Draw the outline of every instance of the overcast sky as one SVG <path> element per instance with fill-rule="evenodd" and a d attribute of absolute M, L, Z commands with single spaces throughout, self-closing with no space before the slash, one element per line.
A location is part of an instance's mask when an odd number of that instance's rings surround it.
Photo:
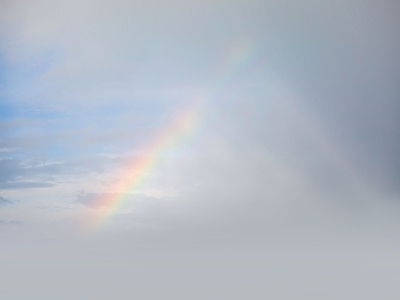
<path fill-rule="evenodd" d="M 343 0 L 325 1 L 303 0 L 198 1 L 180 0 L 97 1 L 3 0 L 0 4 L 0 224 L 1 256 L 0 293 L 23 300 L 34 291 L 42 297 L 122 298 L 132 288 L 221 288 L 212 294 L 235 299 L 253 298 L 262 293 L 280 299 L 398 299 L 400 221 L 400 4 L 396 1 Z M 158 298 L 164 293 L 142 289 L 142 297 Z M 184 297 L 207 297 L 200 292 L 187 292 Z M 232 293 L 232 288 L 252 288 L 246 291 Z"/>

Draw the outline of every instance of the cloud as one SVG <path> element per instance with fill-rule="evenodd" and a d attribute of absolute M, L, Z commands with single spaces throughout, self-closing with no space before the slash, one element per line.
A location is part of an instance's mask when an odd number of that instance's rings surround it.
<path fill-rule="evenodd" d="M 130 194 L 125 192 L 119 193 L 87 193 L 82 191 L 77 195 L 75 203 L 78 204 L 82 204 L 91 208 L 107 208 L 112 209 L 113 206 L 116 205 L 120 206 L 125 215 L 127 213 L 141 214 L 145 214 L 150 212 L 159 211 L 166 208 L 165 204 L 171 204 L 174 198 L 170 197 L 158 197 L 150 196 L 143 194 Z M 113 203 L 111 206 L 108 202 L 113 199 Z"/>
<path fill-rule="evenodd" d="M 200 130 L 182 144 L 181 153 L 195 153 L 184 158 L 177 150 L 175 156 L 160 162 L 146 186 L 157 190 L 169 185 L 180 191 L 178 202 L 182 209 L 194 214 L 202 225 L 202 214 L 214 219 L 241 220 L 243 226 L 256 219 L 261 222 L 279 209 L 288 220 L 293 211 L 313 211 L 313 217 L 328 207 L 362 206 L 364 199 L 379 199 L 376 194 L 394 198 L 399 195 L 398 134 L 399 121 L 398 88 L 398 52 L 399 48 L 397 6 L 386 0 L 382 6 L 370 3 L 355 17 L 351 11 L 358 9 L 358 1 L 319 3 L 304 0 L 301 4 L 291 0 L 281 3 L 270 1 L 231 2 L 173 1 L 115 1 L 66 3 L 14 1 L 3 5 L 2 49 L 6 70 L 5 93 L 7 101 L 17 107 L 14 118 L 0 125 L 5 135 L 0 148 L 16 150 L 2 152 L 0 186 L 4 188 L 59 187 L 67 175 L 81 179 L 83 174 L 111 174 L 100 179 L 95 187 L 87 188 L 88 194 L 78 196 L 78 202 L 90 207 L 99 207 L 98 198 L 114 196 L 107 192 L 107 186 L 132 154 L 161 132 L 177 110 L 199 97 L 203 101 L 204 113 Z M 244 61 L 235 61 L 235 52 L 254 50 Z"/>
<path fill-rule="evenodd" d="M 398 247 L 400 204 L 399 138 L 400 100 L 400 8 L 397 1 L 232 0 L 194 1 L 180 0 L 51 1 L 0 0 L 0 190 L 0 220 L 2 247 L 0 280 L 8 289 L 23 290 L 88 290 L 109 289 L 121 291 L 135 287 L 252 287 L 274 288 L 276 298 L 295 295 L 318 298 L 327 294 L 339 298 L 344 294 L 353 299 L 383 298 L 382 291 L 393 298 L 398 292 Z M 199 103 L 196 125 L 169 140 L 171 126 L 193 102 Z M 83 234 L 83 225 L 110 208 L 104 202 L 117 199 L 118 208 L 103 219 L 97 229 Z M 114 187 L 117 182 L 139 171 L 141 180 L 133 189 Z M 142 154 L 156 154 L 150 165 L 134 164 Z"/>
<path fill-rule="evenodd" d="M 80 192 L 82 193 L 78 194 L 77 199 L 74 203 L 79 203 L 87 206 L 92 208 L 96 208 L 103 207 L 108 204 L 104 203 L 104 199 L 107 199 L 119 197 L 121 196 L 118 194 L 106 193 L 98 194 L 92 193 L 88 193 Z"/>
<path fill-rule="evenodd" d="M 1 196 L 0 197 L 0 206 L 11 205 L 12 203 L 11 201 Z"/>
<path fill-rule="evenodd" d="M 1 169 L 0 174 L 0 188 L 5 189 L 22 189 L 27 188 L 50 187 L 55 185 L 52 183 L 44 182 L 42 178 L 40 178 L 43 175 L 50 175 L 59 172 L 59 168 L 57 166 L 41 165 L 32 165 L 24 166 L 21 160 L 17 159 L 1 159 L 0 162 Z M 26 180 L 28 178 L 32 180 L 32 177 L 36 179 L 32 181 Z M 38 180 L 38 176 L 40 179 Z"/>
<path fill-rule="evenodd" d="M 56 185 L 52 183 L 38 182 L 25 182 L 21 181 L 23 182 L 15 182 L 1 183 L 0 186 L 1 189 L 21 189 L 40 188 L 46 188 L 53 187 Z"/>
<path fill-rule="evenodd" d="M 8 221 L 0 220 L 0 226 L 11 225 L 19 225 L 23 223 L 20 221 Z"/>
<path fill-rule="evenodd" d="M 69 161 L 58 161 L 52 162 L 38 158 L 24 159 L 8 158 L 0 159 L 0 188 L 5 189 L 15 189 L 38 188 L 52 187 L 56 186 L 58 182 L 67 176 L 73 175 L 78 176 L 84 173 L 90 172 L 101 173 L 106 169 L 122 163 L 128 159 L 126 156 L 117 155 L 114 157 L 102 156 L 69 158 Z"/>
<path fill-rule="evenodd" d="M 15 96 L 14 92 L 22 89 L 17 85 L 7 84 L 9 98 L 41 109 L 72 112 L 63 128 L 53 135 L 43 133 L 44 127 L 51 128 L 48 124 L 38 127 L 39 134 L 15 137 L 5 142 L 5 148 L 24 145 L 57 145 L 61 148 L 75 150 L 71 145 L 76 140 L 89 151 L 107 144 L 115 144 L 127 148 L 136 146 L 128 143 L 150 133 L 142 122 L 131 123 L 120 120 L 144 120 L 155 125 L 163 114 L 155 112 L 190 101 L 196 89 L 201 92 L 214 84 L 232 48 L 240 40 L 245 40 L 256 49 L 259 56 L 253 68 L 245 76 L 238 74 L 241 89 L 234 89 L 234 96 L 224 100 L 216 99 L 208 100 L 225 112 L 228 124 L 232 125 L 233 120 L 242 118 L 241 126 L 233 125 L 244 135 L 251 135 L 255 139 L 262 139 L 261 121 L 250 128 L 250 116 L 242 117 L 238 101 L 242 100 L 248 111 L 260 111 L 269 98 L 267 93 L 256 94 L 257 86 L 271 86 L 271 78 L 280 78 L 283 89 L 291 89 L 297 96 L 297 108 L 311 112 L 300 118 L 318 120 L 311 125 L 324 128 L 323 133 L 355 169 L 385 190 L 390 189 L 396 194 L 399 177 L 397 132 L 399 116 L 397 80 L 398 50 L 400 43 L 398 36 L 397 6 L 386 0 L 384 5 L 371 4 L 356 18 L 349 12 L 357 6 L 358 1 L 323 3 L 286 1 L 285 5 L 269 1 L 251 1 L 245 5 L 238 1 L 216 1 L 212 3 L 173 1 L 166 7 L 164 1 L 122 1 L 97 3 L 83 0 L 80 4 L 53 4 L 50 0 L 26 4 L 23 0 L 12 3 L 3 4 L 3 52 L 28 68 L 24 88 L 31 96 Z M 278 135 L 293 130 L 286 125 L 277 121 L 272 144 L 283 144 Z M 315 172 L 309 169 L 317 181 L 325 171 L 324 161 L 310 162 L 315 165 Z M 341 170 L 324 174 L 332 179 L 324 183 L 338 181 Z M 124 112 L 111 113 L 110 105 L 124 107 Z M 30 60 L 45 65 L 39 70 L 26 62 Z M 98 107 L 108 108 L 106 114 L 92 113 Z M 171 90 L 190 91 L 171 97 Z M 51 54 L 52 50 L 58 52 L 55 59 Z M 283 117 L 288 116 L 287 111 L 278 114 Z M 295 134 L 289 134 L 288 139 L 295 139 Z M 77 124 L 75 128 L 68 128 L 68 124 Z M 136 114 L 140 110 L 147 110 L 142 114 Z M 131 127 L 141 127 L 141 132 Z"/>

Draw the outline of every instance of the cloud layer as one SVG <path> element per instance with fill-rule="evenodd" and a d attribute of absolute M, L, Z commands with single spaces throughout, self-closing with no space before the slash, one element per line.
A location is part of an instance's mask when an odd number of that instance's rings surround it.
<path fill-rule="evenodd" d="M 341 297 L 330 283 L 335 282 L 353 298 L 376 295 L 383 290 L 396 292 L 394 280 L 399 273 L 393 248 L 397 248 L 400 175 L 399 97 L 400 7 L 395 1 L 380 2 L 352 0 L 318 1 L 188 1 L 184 0 L 114 1 L 16 1 L 0 2 L 0 221 L 1 225 L 21 222 L 19 226 L 0 226 L 0 234 L 9 250 L 3 258 L 11 275 L 0 280 L 17 291 L 19 284 L 26 289 L 66 289 L 66 282 L 72 282 L 72 289 L 92 291 L 103 285 L 107 289 L 129 289 L 131 273 L 138 287 L 262 287 L 271 282 L 288 293 L 285 284 L 309 297 Z M 185 130 L 176 129 L 181 113 L 192 108 L 192 117 Z M 104 204 L 106 199 L 121 199 L 117 211 Z M 103 216 L 95 229 L 86 229 L 99 215 Z M 32 271 L 18 281 L 18 268 Z M 43 275 L 31 283 L 32 273 Z M 50 275 L 52 269 L 60 270 L 55 277 Z M 168 141 L 159 142 L 166 136 L 173 137 Z"/>

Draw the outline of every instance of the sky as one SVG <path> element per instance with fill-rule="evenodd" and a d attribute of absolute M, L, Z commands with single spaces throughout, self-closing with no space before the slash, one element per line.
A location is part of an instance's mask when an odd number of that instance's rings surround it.
<path fill-rule="evenodd" d="M 191 1 L 187 0 L 105 0 L 99 1 L 1 0 L 0 5 L 0 227 L 1 255 L 0 294 L 10 299 L 65 299 L 116 299 L 134 295 L 150 299 L 164 297 L 236 299 L 264 297 L 284 299 L 398 299 L 400 272 L 400 102 L 400 6 L 397 1 L 343 0 L 324 1 L 306 0 Z"/>

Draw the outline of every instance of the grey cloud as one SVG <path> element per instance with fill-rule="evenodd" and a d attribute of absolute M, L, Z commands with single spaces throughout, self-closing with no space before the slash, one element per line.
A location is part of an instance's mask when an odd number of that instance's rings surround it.
<path fill-rule="evenodd" d="M 88 172 L 89 170 L 95 172 L 102 172 L 109 167 L 117 165 L 129 158 L 124 156 L 109 157 L 105 156 L 99 156 L 97 157 L 86 157 L 78 158 L 64 162 L 55 163 L 47 162 L 43 159 L 33 159 L 25 160 L 9 158 L 0 160 L 0 188 L 5 189 L 15 189 L 38 188 L 53 187 L 57 185 L 57 180 L 62 176 L 74 174 L 80 174 Z"/>
<path fill-rule="evenodd" d="M 5 52 L 22 54 L 17 49 L 30 45 L 34 49 L 50 47 L 64 50 L 64 56 L 41 75 L 41 79 L 50 84 L 35 101 L 42 101 L 41 105 L 57 105 L 62 102 L 71 109 L 82 103 L 91 108 L 109 103 L 144 103 L 143 97 L 128 97 L 144 86 L 161 90 L 170 86 L 204 86 L 217 80 L 221 62 L 226 60 L 232 44 L 244 40 L 254 47 L 258 55 L 253 67 L 238 75 L 232 92 L 229 86 L 218 86 L 220 92 L 210 101 L 208 114 L 217 113 L 217 120 L 204 131 L 215 132 L 213 137 L 218 143 L 205 138 L 203 151 L 218 152 L 206 154 L 204 165 L 192 164 L 199 174 L 190 169 L 188 177 L 210 177 L 232 192 L 232 199 L 246 198 L 249 193 L 252 199 L 262 199 L 266 193 L 264 183 L 276 180 L 270 173 L 278 173 L 281 169 L 290 174 L 306 192 L 320 198 L 352 198 L 364 185 L 397 195 L 399 186 L 398 145 L 399 109 L 398 100 L 399 32 L 398 6 L 388 0 L 378 5 L 369 0 L 364 6 L 358 1 L 339 1 L 316 3 L 312 1 L 252 1 L 244 3 L 239 1 L 216 1 L 212 3 L 172 1 L 166 8 L 164 1 L 136 2 L 122 1 L 97 3 L 85 0 L 76 7 L 68 3 L 56 5 L 46 1 L 27 5 L 22 2 L 9 6 L 8 37 L 18 41 L 4 45 Z M 101 128 L 97 132 L 71 131 L 67 139 L 70 144 L 74 135 L 82 134 L 86 143 L 99 145 L 109 140 L 122 145 L 132 131 L 119 129 Z M 33 168 L 38 173 L 66 172 L 75 162 L 69 162 L 60 166 Z M 83 168 L 109 166 L 106 162 L 85 160 Z M 267 166 L 266 158 L 275 161 L 275 167 Z M 164 103 L 165 97 L 159 96 L 153 103 Z M 53 140 L 49 137 L 48 141 L 61 141 L 65 135 Z M 217 189 L 217 183 L 211 183 L 210 190 Z M 100 117 L 90 125 L 103 122 Z M 44 15 L 38 18 L 38 11 L 43 11 Z M 240 172 L 247 174 L 245 179 L 240 176 Z M 278 96 L 269 90 L 278 90 Z M 224 154 L 224 144 L 229 149 Z M 281 195 L 279 190 L 272 194 Z"/>
<path fill-rule="evenodd" d="M 103 202 L 108 199 L 123 199 L 124 204 L 126 204 L 128 208 L 133 213 L 130 215 L 136 215 L 135 218 L 139 217 L 143 217 L 144 214 L 148 216 L 155 213 L 158 214 L 163 211 L 167 215 L 172 212 L 169 208 L 174 207 L 173 201 L 171 201 L 175 198 L 167 197 L 157 197 L 149 196 L 142 194 L 131 194 L 123 193 L 119 194 L 115 193 L 87 193 L 82 191 L 76 196 L 76 200 L 74 203 L 78 204 L 82 204 L 92 208 L 100 208 L 104 206 L 110 204 Z M 149 221 L 155 221 L 154 219 Z"/>
<path fill-rule="evenodd" d="M 47 96 L 36 98 L 43 100 L 44 104 L 51 103 L 46 97 L 57 98 L 61 102 L 84 104 L 90 107 L 112 102 L 124 95 L 125 100 L 117 103 L 132 103 L 127 96 L 144 87 L 161 89 L 177 83 L 182 86 L 203 86 L 217 79 L 217 68 L 225 58 L 232 44 L 241 39 L 245 40 L 256 48 L 259 57 L 255 68 L 239 79 L 249 90 L 254 88 L 254 82 L 269 84 L 268 74 L 284 82 L 283 88 L 291 89 L 297 97 L 295 104 L 316 119 L 312 126 L 320 127 L 352 168 L 382 189 L 397 195 L 400 180 L 399 151 L 399 121 L 398 54 L 400 47 L 398 5 L 388 0 L 378 5 L 368 0 L 365 5 L 355 1 L 337 1 L 326 3 L 286 1 L 282 3 L 271 1 L 230 2 L 218 1 L 212 3 L 172 1 L 166 8 L 162 1 L 140 2 L 117 1 L 113 4 L 106 2 L 99 5 L 91 1 L 83 1 L 76 10 L 71 4 L 62 4 L 63 13 L 57 5 L 44 2 L 27 5 L 20 2 L 8 8 L 16 20 L 25 19 L 26 23 L 16 24 L 7 23 L 14 30 L 24 32 L 19 43 L 6 44 L 11 52 L 27 43 L 34 47 L 44 45 L 64 48 L 66 61 L 57 63 L 43 75 L 44 80 L 61 84 L 54 90 L 46 90 Z M 325 167 L 324 157 L 308 164 L 287 145 L 283 147 L 300 162 L 317 181 L 326 176 L 325 185 L 339 180 L 341 171 Z M 99 133 L 74 131 L 69 134 L 68 142 L 72 136 L 82 132 L 82 140 L 94 144 L 112 140 L 121 145 L 132 132 L 119 129 L 99 129 Z M 270 147 L 276 142 L 281 145 L 279 134 L 296 130 L 290 123 L 265 124 L 261 122 L 250 128 L 241 123 L 241 134 L 253 136 L 254 139 L 263 139 L 265 134 L 259 127 L 277 125 L 278 129 L 268 135 Z M 243 95 L 243 105 L 248 107 L 252 97 L 256 97 L 250 110 L 257 111 L 269 100 L 267 95 Z M 229 125 L 240 115 L 241 109 L 227 103 L 224 108 Z M 37 19 L 37 11 L 46 11 L 42 19 Z M 291 118 L 284 110 L 280 116 Z M 136 101 L 143 103 L 142 97 L 134 97 Z M 290 139 L 296 139 L 296 133 L 291 133 Z M 29 144 L 41 142 L 26 139 Z M 163 99 L 154 103 L 164 103 L 164 97 L 155 97 Z M 73 27 L 67 20 L 74 18 Z M 63 141 L 63 135 L 53 141 Z M 224 102 L 235 102 L 231 97 Z M 67 33 L 58 36 L 59 30 Z M 357 17 L 350 12 L 357 11 Z M 91 26 L 85 26 L 89 19 Z M 131 28 L 129 35 L 125 28 Z"/>
<path fill-rule="evenodd" d="M 52 183 L 47 183 L 42 181 L 34 182 L 31 178 L 39 175 L 55 173 L 59 170 L 57 166 L 24 166 L 21 160 L 15 159 L 1 159 L 0 162 L 1 171 L 0 174 L 0 188 L 7 189 L 31 188 L 42 187 L 50 187 L 55 185 Z"/>
<path fill-rule="evenodd" d="M 281 77 L 283 81 L 294 89 L 300 97 L 298 105 L 310 111 L 317 119 L 326 132 L 358 171 L 385 190 L 391 189 L 394 194 L 398 193 L 399 167 L 398 160 L 400 107 L 397 100 L 400 94 L 396 83 L 400 77 L 398 70 L 400 63 L 397 53 L 400 48 L 400 40 L 397 33 L 400 27 L 398 19 L 399 7 L 392 2 L 387 1 L 384 5 L 377 5 L 369 1 L 356 19 L 349 15 L 352 10 L 344 11 L 347 5 L 354 7 L 358 1 L 352 1 L 347 4 L 337 1 L 335 5 L 337 10 L 333 10 L 329 18 L 321 21 L 322 11 L 311 11 L 316 19 L 308 21 L 302 20 L 301 25 L 312 25 L 306 30 L 301 27 L 288 29 L 277 37 L 278 41 L 270 46 L 267 52 L 270 57 L 270 64 Z M 359 21 L 359 27 L 355 27 Z"/>
<path fill-rule="evenodd" d="M 103 193 L 105 194 L 87 193 L 86 193 L 82 191 L 77 195 L 77 200 L 74 202 L 77 203 L 83 204 L 85 205 L 92 208 L 97 208 L 105 205 L 106 204 L 102 203 L 102 199 L 111 197 L 115 198 L 114 197 L 118 196 L 117 194 Z"/>
<path fill-rule="evenodd" d="M 12 203 L 11 201 L 1 196 L 0 197 L 0 206 L 7 205 L 11 205 Z"/>
<path fill-rule="evenodd" d="M 0 226 L 9 225 L 19 225 L 23 223 L 20 221 L 16 221 L 14 220 L 10 221 L 0 220 Z"/>
<path fill-rule="evenodd" d="M 21 189 L 40 188 L 45 188 L 52 187 L 56 186 L 56 185 L 52 183 L 38 182 L 30 182 L 19 181 L 15 182 L 11 182 L 1 183 L 0 186 L 1 189 Z"/>
<path fill-rule="evenodd" d="M 19 79 L 12 83 L 6 80 L 6 100 L 30 109 L 69 112 L 63 120 L 19 120 L 1 122 L 1 148 L 19 147 L 14 151 L 0 153 L 0 187 L 57 186 L 66 174 L 79 179 L 125 167 L 139 146 L 165 125 L 174 109 L 183 107 L 195 97 L 206 97 L 198 128 L 184 137 L 177 147 L 164 152 L 142 187 L 149 190 L 170 187 L 177 191 L 174 197 L 101 193 L 92 186 L 77 194 L 68 189 L 69 183 L 50 190 L 30 189 L 24 198 L 43 197 L 42 209 L 32 209 L 28 204 L 17 211 L 31 226 L 3 226 L 0 233 L 8 255 L 2 255 L 0 281 L 9 289 L 56 289 L 97 290 L 101 288 L 123 292 L 133 287 L 220 287 L 230 289 L 234 287 L 269 288 L 272 298 L 298 297 L 363 299 L 398 298 L 399 178 L 399 123 L 400 7 L 397 1 L 348 0 L 216 1 L 154 0 L 144 1 L 0 1 L 1 52 Z M 100 230 L 80 238 L 74 230 L 82 231 L 78 218 L 94 214 L 101 208 L 101 199 L 125 196 L 125 203 Z M 0 225 L 12 224 L 13 216 L 1 217 Z M 234 45 L 250 47 L 255 52 L 247 58 L 246 50 Z M 99 184 L 102 192 L 108 186 L 100 175 Z M 69 201 L 67 209 L 60 209 L 60 201 Z M 6 191 L 18 195 L 27 191 Z M 60 163 L 50 162 L 56 155 Z M 27 70 L 18 73 L 20 64 Z"/>

